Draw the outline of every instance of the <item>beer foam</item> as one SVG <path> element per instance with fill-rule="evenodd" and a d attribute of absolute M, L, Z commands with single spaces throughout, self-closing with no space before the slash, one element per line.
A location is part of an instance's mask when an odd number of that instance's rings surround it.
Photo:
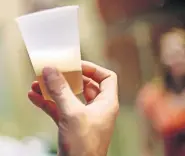
<path fill-rule="evenodd" d="M 60 72 L 66 72 L 77 71 L 81 71 L 81 58 L 79 50 L 78 51 L 73 49 L 59 50 L 53 50 L 49 49 L 51 50 L 37 51 L 29 52 L 29 55 L 35 72 L 37 76 L 43 75 L 42 74 L 42 72 L 43 68 L 48 66 L 57 68 Z"/>

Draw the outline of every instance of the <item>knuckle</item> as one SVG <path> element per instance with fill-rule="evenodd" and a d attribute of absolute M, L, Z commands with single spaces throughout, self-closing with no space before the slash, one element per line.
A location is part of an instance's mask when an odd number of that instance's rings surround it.
<path fill-rule="evenodd" d="M 66 85 L 59 85 L 61 86 L 54 87 L 49 89 L 50 94 L 55 97 L 59 97 L 63 99 L 64 96 L 66 96 L 66 92 L 68 92 L 68 86 Z"/>
<path fill-rule="evenodd" d="M 65 82 L 61 81 L 61 79 L 59 78 L 58 78 L 54 79 L 55 80 L 45 82 L 46 87 L 47 89 L 50 93 L 51 94 L 54 96 L 59 96 L 64 92 L 65 92 L 66 89 L 68 89 L 68 84 Z"/>
<path fill-rule="evenodd" d="M 110 71 L 110 75 L 115 79 L 117 80 L 117 75 L 114 71 Z"/>

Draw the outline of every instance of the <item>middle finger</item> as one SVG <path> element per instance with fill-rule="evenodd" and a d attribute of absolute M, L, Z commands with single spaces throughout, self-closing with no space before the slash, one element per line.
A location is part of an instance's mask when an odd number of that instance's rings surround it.
<path fill-rule="evenodd" d="M 97 96 L 100 92 L 99 86 L 96 82 L 89 78 L 85 76 L 83 76 L 84 87 L 83 91 L 84 89 L 84 96 L 87 102 L 88 103 L 92 102 Z"/>

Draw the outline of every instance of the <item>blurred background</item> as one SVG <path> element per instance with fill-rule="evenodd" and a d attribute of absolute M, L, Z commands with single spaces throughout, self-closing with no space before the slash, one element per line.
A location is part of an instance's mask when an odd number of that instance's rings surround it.
<path fill-rule="evenodd" d="M 78 4 L 80 7 L 80 26 L 81 46 L 82 58 L 96 63 L 117 72 L 119 81 L 119 93 L 121 109 L 117 122 L 114 134 L 109 152 L 109 156 L 130 156 L 139 155 L 140 151 L 138 138 L 139 138 L 137 119 L 137 114 L 134 108 L 137 92 L 140 86 L 145 82 L 151 79 L 157 71 L 152 55 L 151 40 L 151 32 L 155 31 L 155 28 L 170 18 L 171 14 L 162 9 L 166 2 L 162 0 L 76 0 L 6 0 L 6 1 L 0 0 L 0 8 L 1 12 L 0 17 L 0 72 L 1 70 L 0 83 L 0 135 L 15 138 L 19 140 L 29 136 L 34 136 L 43 140 L 49 145 L 49 150 L 48 155 L 56 154 L 56 142 L 57 128 L 50 118 L 37 108 L 31 104 L 27 97 L 27 93 L 35 76 L 22 40 L 14 19 L 21 15 L 58 6 Z"/>

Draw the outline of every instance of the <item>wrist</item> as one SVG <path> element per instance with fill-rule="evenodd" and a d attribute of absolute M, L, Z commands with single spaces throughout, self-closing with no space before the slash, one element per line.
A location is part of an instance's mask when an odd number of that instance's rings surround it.
<path fill-rule="evenodd" d="M 75 152 L 77 153 L 73 152 L 75 153 L 66 150 L 65 152 L 64 148 L 59 148 L 59 150 L 57 156 L 107 156 L 107 154 L 99 154 L 96 152 L 85 152 L 85 150 L 81 150 L 81 152 Z"/>

